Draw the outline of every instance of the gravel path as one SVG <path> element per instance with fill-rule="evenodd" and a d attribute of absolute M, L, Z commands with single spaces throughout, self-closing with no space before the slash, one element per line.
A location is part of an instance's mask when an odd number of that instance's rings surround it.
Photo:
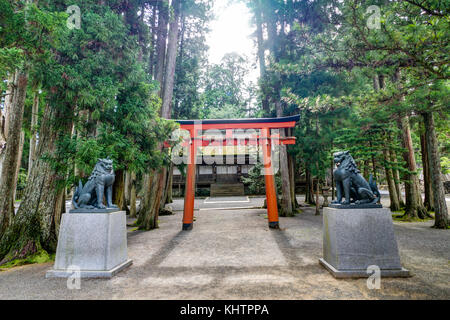
<path fill-rule="evenodd" d="M 270 230 L 267 226 L 266 211 L 262 209 L 218 210 L 207 209 L 196 211 L 194 229 L 188 232 L 180 232 L 182 213 L 160 217 L 160 228 L 149 232 L 128 232 L 129 258 L 133 259 L 133 265 L 110 280 L 91 279 L 81 281 L 81 290 L 68 290 L 65 279 L 45 279 L 45 271 L 51 268 L 51 263 L 20 267 L 0 273 L 0 299 L 450 299 L 450 231 L 431 229 L 432 221 L 423 223 L 395 223 L 395 230 L 403 266 L 411 271 L 414 276 L 410 278 L 382 279 L 380 290 L 368 290 L 365 279 L 336 280 L 318 263 L 322 250 L 322 216 L 314 216 L 314 208 L 305 207 L 304 212 L 292 218 L 280 218 L 281 230 Z"/>

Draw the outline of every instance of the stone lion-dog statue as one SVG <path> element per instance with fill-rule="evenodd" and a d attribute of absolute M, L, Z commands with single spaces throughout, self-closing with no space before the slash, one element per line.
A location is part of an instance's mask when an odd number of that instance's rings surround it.
<path fill-rule="evenodd" d="M 80 179 L 78 186 L 75 191 L 72 199 L 72 203 L 75 209 L 97 209 L 116 208 L 118 207 L 112 204 L 112 190 L 115 179 L 115 176 L 113 168 L 113 161 L 108 158 L 104 159 L 99 159 L 93 170 L 93 172 L 84 186 Z M 106 207 L 103 203 L 103 199 L 106 194 Z"/>
<path fill-rule="evenodd" d="M 337 199 L 331 203 L 338 204 L 348 205 L 352 203 L 356 205 L 361 204 L 377 204 L 381 197 L 372 175 L 371 174 L 368 183 L 362 175 L 361 175 L 353 158 L 349 153 L 349 150 L 333 153 L 334 161 L 337 167 L 333 173 L 336 184 L 336 193 Z M 344 197 L 346 201 L 342 201 Z"/>

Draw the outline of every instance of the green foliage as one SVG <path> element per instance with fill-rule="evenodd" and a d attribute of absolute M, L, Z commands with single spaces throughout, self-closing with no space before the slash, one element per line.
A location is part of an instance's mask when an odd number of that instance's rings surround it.
<path fill-rule="evenodd" d="M 248 187 L 248 191 L 253 195 L 259 195 L 265 193 L 265 183 L 264 168 L 262 163 L 258 162 L 249 170 L 248 177 L 242 176 L 241 181 Z M 282 180 L 280 174 L 276 174 L 274 178 L 275 179 L 276 191 L 279 195 L 282 190 Z"/>
<path fill-rule="evenodd" d="M 57 34 L 65 21 L 66 13 L 54 12 L 43 7 L 39 7 L 33 3 L 26 4 L 4 0 L 0 0 L 0 76 L 4 78 L 11 72 L 18 68 L 28 67 L 36 63 L 47 61 L 50 57 L 49 47 L 57 39 Z"/>
<path fill-rule="evenodd" d="M 202 112 L 204 102 L 201 92 L 202 80 L 207 64 L 207 55 L 206 34 L 208 31 L 208 23 L 211 17 L 212 0 L 208 0 L 196 1 L 191 0 L 182 2 L 183 12 L 181 25 L 180 44 L 176 64 L 175 76 L 174 95 L 173 119 L 199 119 L 203 117 Z"/>
<path fill-rule="evenodd" d="M 443 156 L 445 157 L 441 157 L 441 161 L 442 173 L 445 174 L 449 174 L 450 172 L 450 158 Z"/>
<path fill-rule="evenodd" d="M 20 67 L 21 65 L 23 52 L 24 51 L 19 48 L 0 48 L 0 64 L 2 71 L 1 77 L 6 77 L 6 73 L 2 73 L 9 69 L 10 71 Z"/>
<path fill-rule="evenodd" d="M 25 133 L 24 151 L 22 157 L 23 167 L 28 165 L 31 111 L 34 93 L 39 90 L 40 109 L 37 129 L 39 134 L 38 139 L 55 138 L 55 150 L 42 150 L 41 158 L 49 162 L 58 178 L 58 187 L 69 186 L 89 176 L 98 158 L 109 156 L 113 159 L 116 170 L 123 169 L 135 172 L 139 177 L 145 172 L 169 164 L 168 150 L 159 148 L 176 126 L 173 122 L 159 118 L 161 100 L 158 95 L 159 85 L 149 72 L 150 50 L 149 45 L 152 32 L 156 33 L 139 14 L 143 5 L 147 9 L 157 4 L 138 0 L 128 1 L 126 7 L 120 0 L 101 3 L 97 1 L 60 1 L 54 2 L 42 1 L 29 3 L 0 0 L 0 77 L 5 80 L 16 68 L 26 68 L 29 72 L 29 85 L 25 107 L 23 129 Z M 191 50 L 190 59 L 184 61 L 191 64 L 191 70 L 197 70 L 202 63 L 198 52 L 205 52 L 204 39 L 211 0 L 183 1 L 183 14 L 190 22 L 186 32 L 190 40 L 185 47 L 185 53 Z M 66 24 L 68 15 L 65 11 L 69 5 L 78 5 L 81 10 L 81 28 L 69 29 Z M 22 188 L 25 183 L 21 172 L 18 188 Z M 6 82 L 1 81 L 2 89 L 6 91 Z M 48 137 L 49 132 L 53 132 L 57 137 Z M 183 59 L 180 59 L 180 64 L 184 69 Z M 196 76 L 198 84 L 200 77 L 199 72 Z M 184 74 L 189 78 L 189 70 Z"/>
<path fill-rule="evenodd" d="M 27 182 L 27 173 L 25 169 L 24 168 L 20 168 L 18 175 L 17 187 L 15 188 L 18 190 L 24 190 L 26 186 Z"/>
<path fill-rule="evenodd" d="M 235 53 L 231 53 L 224 56 L 220 64 L 209 66 L 206 72 L 204 80 L 202 97 L 204 102 L 202 112 L 204 118 L 234 118 L 251 117 L 254 113 L 252 104 L 255 90 L 252 83 L 246 84 L 245 76 L 249 71 L 249 62 L 243 57 Z"/>
<path fill-rule="evenodd" d="M 33 65 L 32 76 L 41 83 L 45 101 L 58 115 L 51 125 L 61 133 L 57 143 L 58 152 L 53 155 L 45 153 L 44 158 L 48 160 L 56 172 L 71 172 L 67 181 L 69 185 L 78 180 L 71 168 L 75 165 L 82 177 L 89 175 L 98 158 L 108 155 L 114 160 L 115 169 L 128 169 L 140 173 L 151 168 L 157 168 L 167 162 L 167 155 L 160 153 L 158 147 L 175 127 L 173 123 L 159 119 L 158 112 L 161 102 L 157 94 L 158 86 L 146 72 L 147 68 L 146 62 L 138 58 L 144 50 L 137 40 L 150 32 L 147 26 L 138 23 L 139 29 L 131 28 L 139 17 L 131 13 L 125 21 L 113 3 L 109 6 L 99 5 L 94 0 L 78 4 L 82 7 L 81 29 L 69 29 L 64 25 L 55 31 L 56 38 L 48 45 L 56 54 Z M 62 135 L 63 130 L 73 123 L 76 135 Z M 46 10 L 64 11 L 66 7 L 61 3 L 54 7 L 48 6 Z"/>
<path fill-rule="evenodd" d="M 311 2 L 253 1 L 247 3 L 255 15 L 255 24 L 262 17 L 262 26 L 266 32 L 263 48 L 270 51 L 266 73 L 260 82 L 261 99 L 266 98 L 274 104 L 281 98 L 284 114 L 300 113 L 301 119 L 294 132 L 297 139 L 297 145 L 288 149 L 298 161 L 298 165 L 309 170 L 313 175 L 322 179 L 331 164 L 331 153 L 339 149 L 349 149 L 358 162 L 375 164 L 375 172 L 388 167 L 407 172 L 401 159 L 397 158 L 395 163 L 383 158 L 383 150 L 389 149 L 399 156 L 405 151 L 400 147 L 397 119 L 405 115 L 415 115 L 428 111 L 438 112 L 443 119 L 437 126 L 443 163 L 449 154 L 448 141 L 449 70 L 448 66 L 449 32 L 448 6 L 439 1 L 427 1 L 420 6 L 408 1 L 377 2 L 347 1 L 335 2 L 315 1 Z M 381 8 L 380 29 L 369 28 L 367 8 L 374 4 Z M 412 135 L 414 147 L 420 149 L 417 130 L 413 130 Z"/>
<path fill-rule="evenodd" d="M 238 105 L 228 104 L 224 104 L 226 105 L 219 106 L 211 105 L 208 109 L 209 117 L 217 119 L 228 119 L 245 118 L 246 116 L 245 111 L 243 111 Z"/>

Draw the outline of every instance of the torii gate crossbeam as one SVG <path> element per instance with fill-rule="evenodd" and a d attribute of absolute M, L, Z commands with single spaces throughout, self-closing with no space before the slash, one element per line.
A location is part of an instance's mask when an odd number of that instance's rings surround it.
<path fill-rule="evenodd" d="M 258 144 L 262 146 L 264 164 L 268 222 L 270 228 L 279 228 L 279 221 L 274 177 L 272 163 L 271 144 L 295 144 L 295 137 L 283 137 L 271 134 L 271 129 L 278 129 L 294 127 L 296 123 L 299 119 L 299 115 L 286 117 L 276 118 L 244 119 L 190 120 L 174 120 L 180 124 L 180 128 L 189 131 L 190 135 L 190 140 L 186 142 L 189 150 L 185 194 L 183 221 L 182 230 L 190 230 L 193 226 L 193 220 L 195 193 L 195 173 L 196 165 L 197 147 L 208 145 L 218 145 L 201 136 L 199 131 L 213 129 L 222 130 L 226 130 L 226 143 L 233 145 L 240 144 L 232 135 L 233 129 L 259 129 L 261 135 L 245 140 L 244 144 Z"/>

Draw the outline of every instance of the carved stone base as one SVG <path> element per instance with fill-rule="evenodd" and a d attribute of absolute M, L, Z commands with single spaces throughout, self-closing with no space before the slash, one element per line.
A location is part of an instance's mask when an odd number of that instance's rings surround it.
<path fill-rule="evenodd" d="M 326 269 L 336 277 L 368 277 L 367 268 L 373 265 L 378 266 L 381 272 L 381 276 L 400 277 L 409 276 L 409 271 L 402 268 L 398 251 L 397 242 L 395 236 L 391 213 L 389 209 L 355 209 L 341 210 L 329 207 L 323 209 L 323 258 L 319 261 Z"/>
<path fill-rule="evenodd" d="M 349 270 L 338 270 L 331 265 L 322 258 L 318 262 L 324 267 L 336 278 L 367 278 L 373 274 L 373 272 L 367 272 L 367 269 L 363 269 L 359 270 L 355 269 Z M 384 278 L 393 277 L 411 277 L 410 272 L 403 268 L 399 269 L 386 269 L 380 270 L 380 276 Z"/>
<path fill-rule="evenodd" d="M 79 278 L 104 278 L 108 279 L 114 277 L 116 274 L 130 266 L 133 263 L 130 259 L 126 261 L 110 270 L 93 270 L 95 271 L 83 270 L 79 271 Z M 53 269 L 46 272 L 46 278 L 65 278 L 72 277 L 76 275 L 75 269 L 59 270 L 55 270 Z"/>
<path fill-rule="evenodd" d="M 48 271 L 46 277 L 61 277 L 73 275 L 74 270 L 79 271 L 81 277 L 111 277 L 121 270 L 129 266 L 132 262 L 127 257 L 127 236 L 125 211 L 117 211 L 112 213 L 77 213 L 63 214 L 60 230 L 55 261 L 53 270 Z"/>

